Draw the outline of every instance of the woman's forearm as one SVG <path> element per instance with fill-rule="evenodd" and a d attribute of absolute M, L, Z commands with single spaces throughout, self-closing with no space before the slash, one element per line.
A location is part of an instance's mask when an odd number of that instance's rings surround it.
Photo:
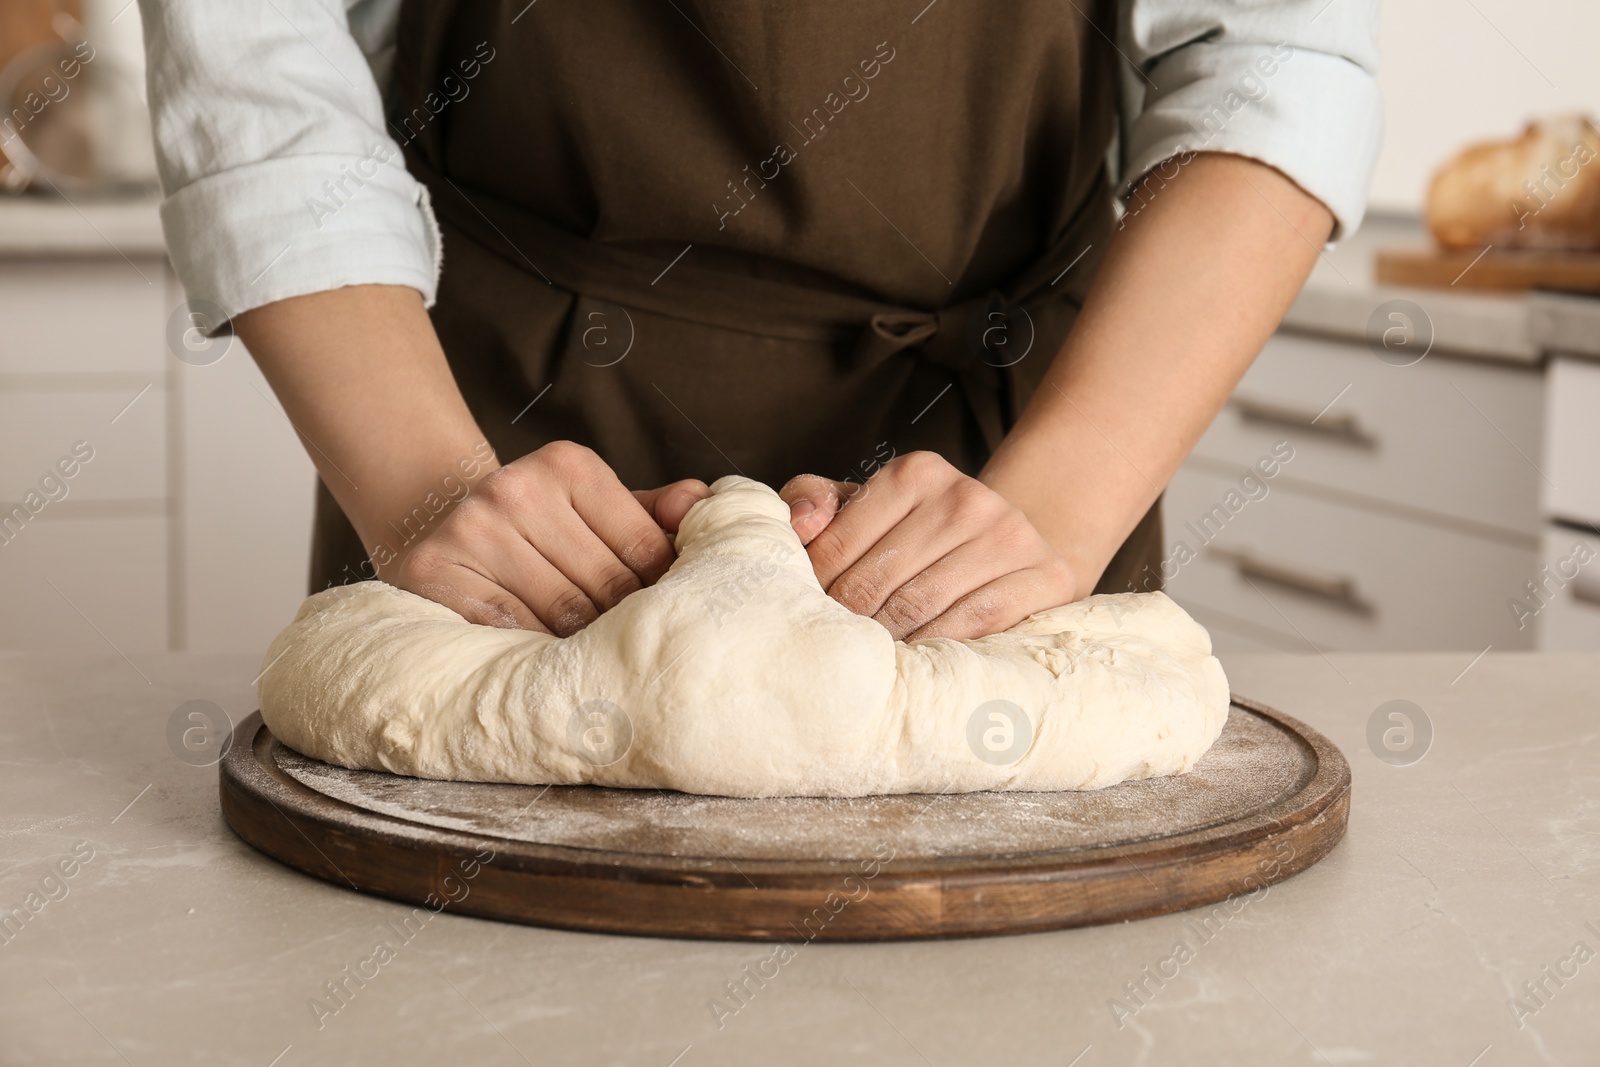
<path fill-rule="evenodd" d="M 1021 509 L 1079 575 L 1079 595 L 1087 595 L 1115 551 L 1188 453 L 1298 292 L 1332 226 L 1322 205 L 1273 169 L 1238 157 L 1201 153 L 1117 231 L 1079 321 L 1018 424 L 983 472 L 981 479 Z M 498 467 L 451 374 L 419 295 L 405 286 L 354 286 L 276 302 L 238 316 L 235 326 L 283 404 L 316 467 L 385 575 L 392 573 L 421 520 L 437 522 L 470 484 Z"/>
<path fill-rule="evenodd" d="M 1020 508 L 1075 569 L 1080 597 L 1090 593 L 1108 562 L 1190 451 L 1275 328 L 1307 277 L 1333 225 L 1329 210 L 1276 170 L 1242 157 L 1204 153 L 1195 156 L 1158 190 L 1148 191 L 1142 207 L 1116 233 L 1078 321 L 1018 423 L 981 474 L 981 479 Z"/>
<path fill-rule="evenodd" d="M 406 286 L 365 285 L 347 287 L 279 301 L 237 316 L 235 327 L 279 399 L 326 485 L 350 518 L 382 577 L 390 576 L 408 546 L 442 519 L 472 484 L 498 466 L 454 379 L 419 294 Z"/>

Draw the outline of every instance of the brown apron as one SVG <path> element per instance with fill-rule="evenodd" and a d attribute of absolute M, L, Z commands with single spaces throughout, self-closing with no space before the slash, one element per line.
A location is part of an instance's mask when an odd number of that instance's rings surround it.
<path fill-rule="evenodd" d="M 1113 222 L 1105 161 L 1116 113 L 1115 1 L 1021 0 L 1000 10 L 966 0 L 778 5 L 724 0 L 541 0 L 404 0 L 399 27 L 391 131 L 404 146 L 407 166 L 428 188 L 443 232 L 445 264 L 433 320 L 465 400 L 503 463 L 560 438 L 592 446 L 631 489 L 739 472 L 777 487 L 798 472 L 861 481 L 889 456 L 932 449 L 970 475 L 980 470 L 1060 348 L 1086 293 Z M 373 576 L 366 552 L 326 488 L 318 487 L 311 589 Z M 1122 590 L 1160 570 L 1159 501 L 1113 558 L 1097 590 Z"/>

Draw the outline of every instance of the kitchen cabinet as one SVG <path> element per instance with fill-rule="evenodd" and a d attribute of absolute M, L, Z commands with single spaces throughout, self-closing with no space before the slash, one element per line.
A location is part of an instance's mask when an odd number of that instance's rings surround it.
<path fill-rule="evenodd" d="M 1278 648 L 1331 650 L 1532 648 L 1534 631 L 1517 628 L 1503 604 L 1537 569 L 1540 531 L 1539 474 L 1528 458 L 1540 454 L 1545 381 L 1538 368 L 1434 354 L 1409 367 L 1384 364 L 1361 342 L 1300 334 L 1287 327 L 1272 338 L 1169 487 L 1163 510 L 1171 543 L 1186 537 L 1197 558 L 1178 567 L 1168 591 L 1211 628 L 1220 647 L 1243 651 L 1234 638 L 1275 641 Z M 1233 513 L 1214 510 L 1254 465 L 1275 450 L 1290 456 L 1271 479 L 1256 478 L 1264 496 Z M 1213 513 L 1227 516 L 1226 529 L 1195 521 Z"/>
<path fill-rule="evenodd" d="M 1535 301 L 1535 327 L 1548 337 L 1551 348 L 1545 442 L 1546 469 L 1542 565 L 1530 588 L 1519 590 L 1519 616 L 1530 619 L 1540 650 L 1558 651 L 1600 648 L 1600 477 L 1595 460 L 1600 454 L 1600 343 L 1600 300 L 1547 296 Z"/>
<path fill-rule="evenodd" d="M 1547 511 L 1553 519 L 1575 525 L 1600 524 L 1600 434 L 1600 364 L 1580 357 L 1561 356 L 1551 360 L 1549 371 L 1550 396 L 1547 444 L 1550 461 Z"/>
<path fill-rule="evenodd" d="M 1600 567 L 1594 564 L 1600 557 L 1600 537 L 1593 529 L 1550 522 L 1544 533 L 1540 572 L 1532 578 L 1533 588 L 1522 587 L 1508 601 L 1506 613 L 1534 631 L 1537 647 L 1544 651 L 1592 651 L 1600 648 Z"/>
<path fill-rule="evenodd" d="M 1537 455 L 1541 445 L 1544 381 L 1536 368 L 1508 366 L 1435 354 L 1410 367 L 1381 363 L 1363 344 L 1285 331 L 1271 338 L 1193 453 L 1217 463 L 1252 463 L 1281 439 L 1291 442 L 1295 459 L 1283 465 L 1282 483 L 1372 508 L 1403 511 L 1420 520 L 1475 529 L 1489 536 L 1501 532 L 1535 536 L 1539 529 L 1539 476 L 1525 457 Z"/>
<path fill-rule="evenodd" d="M 72 204 L 22 198 L 0 201 L 0 448 L 0 595 L 9 610 L 0 617 L 0 649 L 98 648 L 131 656 L 154 651 L 261 651 L 304 596 L 314 470 L 243 346 L 234 341 L 219 360 L 204 366 L 178 360 L 171 349 L 181 331 L 184 297 L 167 264 L 154 202 L 110 201 Z M 63 459 L 75 473 L 63 477 Z"/>
<path fill-rule="evenodd" d="M 1573 561 L 1578 577 L 1557 582 L 1549 569 L 1572 557 L 1575 539 L 1600 547 L 1600 481 L 1592 458 L 1600 452 L 1600 350 L 1600 300 L 1539 294 L 1488 294 L 1380 288 L 1372 283 L 1370 264 L 1375 247 L 1419 241 L 1416 225 L 1379 217 L 1353 240 L 1327 253 L 1295 305 L 1173 480 L 1163 502 L 1168 544 L 1186 541 L 1195 558 L 1169 558 L 1167 591 L 1209 627 L 1219 650 L 1257 650 L 1600 649 L 1600 568 Z M 1252 482 L 1261 499 L 1251 499 L 1238 482 L 1281 441 L 1294 453 L 1270 478 Z M 1417 334 L 1407 352 L 1387 350 L 1378 339 L 1400 305 Z M 1243 506 L 1216 511 L 1232 489 Z"/>
<path fill-rule="evenodd" d="M 1166 515 L 1185 520 L 1169 537 L 1186 538 L 1200 551 L 1171 584 L 1173 594 L 1215 632 L 1236 629 L 1283 650 L 1387 649 L 1432 650 L 1533 647 L 1531 633 L 1520 629 L 1504 602 L 1536 568 L 1536 551 L 1524 537 L 1490 537 L 1477 530 L 1392 509 L 1290 487 L 1286 479 L 1223 524 L 1215 518 L 1228 512 L 1213 510 L 1239 482 L 1222 464 L 1191 463 L 1169 489 Z"/>

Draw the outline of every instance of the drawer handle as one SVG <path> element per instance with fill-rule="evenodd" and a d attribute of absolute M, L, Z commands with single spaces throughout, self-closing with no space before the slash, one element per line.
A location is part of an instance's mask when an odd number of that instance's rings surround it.
<path fill-rule="evenodd" d="M 1212 547 L 1208 551 L 1219 558 L 1232 562 L 1238 577 L 1264 581 L 1316 597 L 1330 604 L 1363 616 L 1374 615 L 1374 607 L 1359 594 L 1355 579 L 1347 576 L 1320 574 L 1282 563 L 1263 559 L 1248 551 Z"/>
<path fill-rule="evenodd" d="M 1376 439 L 1364 428 L 1353 414 L 1347 413 L 1328 414 L 1274 401 L 1234 394 L 1227 403 L 1237 411 L 1241 420 L 1288 427 L 1320 434 L 1365 447 L 1376 446 Z"/>
<path fill-rule="evenodd" d="M 1572 581 L 1572 596 L 1576 601 L 1595 606 L 1600 606 L 1600 584 L 1588 579 L 1586 575 Z"/>

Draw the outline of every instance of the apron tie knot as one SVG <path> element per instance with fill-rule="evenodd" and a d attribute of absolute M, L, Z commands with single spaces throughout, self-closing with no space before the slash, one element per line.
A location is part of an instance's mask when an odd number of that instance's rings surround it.
<path fill-rule="evenodd" d="M 1017 413 L 1017 384 L 1010 370 L 1031 352 L 1036 332 L 1029 312 L 996 289 L 936 311 L 894 310 L 872 314 L 857 344 L 857 358 L 872 365 L 900 354 L 919 359 L 953 372 L 963 397 L 991 450 L 995 449 Z"/>

